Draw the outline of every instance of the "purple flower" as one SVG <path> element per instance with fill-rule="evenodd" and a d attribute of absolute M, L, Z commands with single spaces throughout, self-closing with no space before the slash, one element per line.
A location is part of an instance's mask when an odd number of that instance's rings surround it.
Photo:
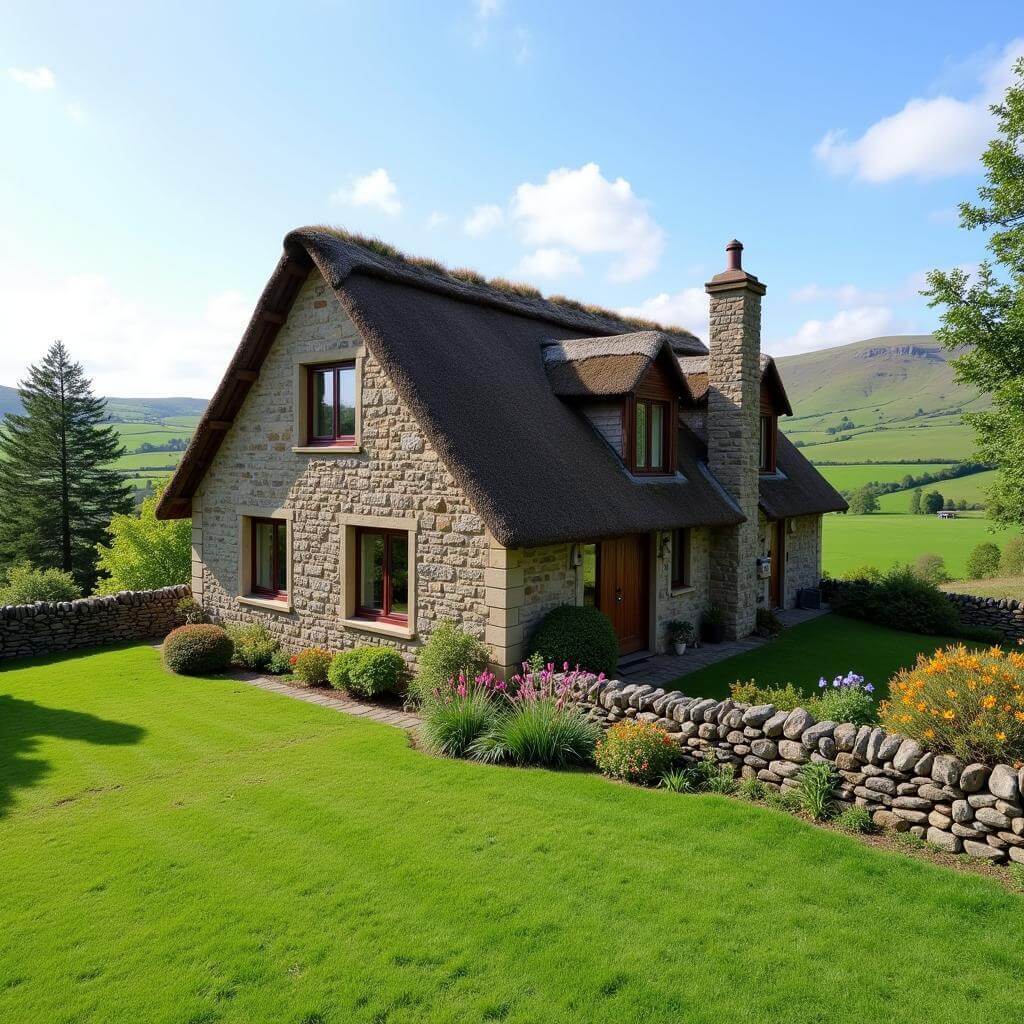
<path fill-rule="evenodd" d="M 873 693 L 875 689 L 873 685 L 869 683 L 866 683 L 863 688 L 865 692 L 869 693 Z"/>
<path fill-rule="evenodd" d="M 824 677 L 819 678 L 818 688 L 824 688 L 828 685 Z"/>

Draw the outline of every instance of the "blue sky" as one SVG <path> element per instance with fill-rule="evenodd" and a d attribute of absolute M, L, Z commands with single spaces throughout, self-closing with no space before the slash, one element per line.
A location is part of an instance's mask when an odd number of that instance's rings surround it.
<path fill-rule="evenodd" d="M 936 317 L 916 293 L 927 268 L 976 264 L 985 239 L 957 228 L 955 206 L 979 185 L 977 157 L 992 130 L 985 105 L 1005 87 L 1008 63 L 1024 46 L 1019 3 L 905 3 L 815 4 L 593 3 L 461 0 L 443 4 L 322 2 L 278 4 L 0 4 L 0 309 L 0 383 L 12 384 L 53 337 L 61 336 L 108 395 L 210 395 L 279 252 L 281 239 L 292 226 L 325 221 L 380 235 L 405 249 L 491 274 L 530 280 L 542 288 L 706 330 L 703 282 L 722 267 L 724 242 L 736 235 L 746 244 L 745 265 L 765 281 L 764 346 L 778 355 L 884 334 L 928 331 Z"/>

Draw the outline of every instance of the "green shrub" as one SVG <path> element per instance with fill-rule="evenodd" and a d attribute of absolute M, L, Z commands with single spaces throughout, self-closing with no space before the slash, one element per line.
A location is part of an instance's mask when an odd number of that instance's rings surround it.
<path fill-rule="evenodd" d="M 262 624 L 232 624 L 227 626 L 226 630 L 234 645 L 234 663 L 244 668 L 259 671 L 266 669 L 273 655 L 279 648 L 279 643 Z"/>
<path fill-rule="evenodd" d="M 876 578 L 864 577 L 842 583 L 829 590 L 833 610 L 845 615 L 881 624 L 896 629 L 930 635 L 951 635 L 959 631 L 959 618 L 953 605 L 935 585 L 923 579 L 907 566 L 899 566 Z"/>
<path fill-rule="evenodd" d="M 871 815 L 866 808 L 859 806 L 849 806 L 835 817 L 834 824 L 840 829 L 847 832 L 859 834 L 866 834 L 874 831 L 875 827 Z"/>
<path fill-rule="evenodd" d="M 695 791 L 695 782 L 693 770 L 688 768 L 679 767 L 668 769 L 663 773 L 658 787 L 677 793 L 690 793 Z"/>
<path fill-rule="evenodd" d="M 368 698 L 398 691 L 405 669 L 405 664 L 400 654 L 392 648 L 380 646 L 368 646 L 340 653 L 333 658 L 328 669 L 328 680 L 335 689 L 344 689 L 355 697 Z"/>
<path fill-rule="evenodd" d="M 992 578 L 998 576 L 1001 559 L 1001 554 L 998 546 L 991 542 L 983 542 L 972 549 L 967 558 L 965 565 L 966 577 L 970 579 L 979 579 Z"/>
<path fill-rule="evenodd" d="M 463 674 L 468 678 L 473 678 L 485 669 L 489 659 L 488 649 L 476 639 L 457 627 L 451 620 L 444 620 L 433 630 L 418 657 L 416 674 L 410 687 L 410 696 L 418 703 L 424 703 L 436 692 L 445 689 L 449 680 Z"/>
<path fill-rule="evenodd" d="M 756 612 L 756 632 L 763 636 L 773 637 L 781 634 L 783 628 L 782 623 L 774 611 L 767 608 L 758 608 Z"/>
<path fill-rule="evenodd" d="M 562 605 L 549 612 L 536 629 L 530 641 L 530 650 L 540 655 L 545 663 L 553 663 L 559 671 L 566 663 L 572 669 L 578 667 L 583 670 L 613 676 L 617 667 L 619 655 L 618 639 L 611 622 L 602 612 L 590 606 Z"/>
<path fill-rule="evenodd" d="M 274 675 L 287 675 L 292 673 L 293 669 L 291 657 L 287 652 L 279 648 L 272 654 L 265 670 Z"/>
<path fill-rule="evenodd" d="M 179 601 L 176 606 L 179 617 L 187 624 L 198 624 L 207 622 L 207 616 L 200 603 L 190 596 Z"/>
<path fill-rule="evenodd" d="M 877 706 L 871 696 L 859 688 L 845 687 L 838 689 L 824 689 L 819 696 L 805 700 L 804 707 L 819 721 L 832 721 L 838 723 L 850 723 L 861 725 L 872 723 L 877 720 Z"/>
<path fill-rule="evenodd" d="M 760 686 L 754 679 L 744 682 L 738 681 L 730 685 L 730 695 L 734 701 L 751 705 L 773 704 L 779 711 L 794 709 L 806 705 L 808 698 L 791 683 L 776 687 Z"/>
<path fill-rule="evenodd" d="M 497 704 L 484 690 L 472 690 L 463 697 L 454 696 L 446 700 L 428 699 L 423 708 L 423 741 L 428 750 L 448 757 L 466 757 L 476 742 L 491 730 L 497 715 Z"/>
<path fill-rule="evenodd" d="M 792 789 L 776 790 L 770 787 L 764 799 L 766 806 L 789 813 L 796 813 L 802 809 L 802 802 L 798 793 Z"/>
<path fill-rule="evenodd" d="M 825 820 L 831 816 L 834 808 L 834 791 L 837 779 L 836 770 L 831 763 L 822 761 L 809 763 L 803 766 L 797 776 L 797 785 L 796 792 L 802 809 L 816 820 Z"/>
<path fill-rule="evenodd" d="M 316 687 L 326 685 L 328 680 L 328 671 L 332 658 L 330 652 L 321 648 L 309 648 L 302 651 L 292 659 L 292 670 L 298 680 L 308 686 Z"/>
<path fill-rule="evenodd" d="M 10 567 L 0 585 L 0 606 L 28 604 L 42 601 L 49 602 L 71 601 L 82 597 L 81 592 L 72 575 L 55 568 L 43 569 L 33 568 L 27 561 Z"/>
<path fill-rule="evenodd" d="M 661 778 L 677 757 L 677 749 L 669 734 L 656 725 L 631 719 L 625 719 L 613 725 L 597 743 L 595 751 L 595 760 L 599 769 L 607 776 L 642 785 L 649 785 Z"/>
<path fill-rule="evenodd" d="M 913 572 L 924 581 L 936 585 L 947 582 L 950 578 L 942 555 L 935 553 L 926 553 L 919 556 L 914 563 Z"/>
<path fill-rule="evenodd" d="M 1019 575 L 1024 575 L 1024 534 L 1017 534 L 1009 539 L 1004 546 L 1000 561 L 1000 572 L 1004 575 L 1014 576 Z"/>
<path fill-rule="evenodd" d="M 762 802 L 766 800 L 769 792 L 769 788 L 765 783 L 754 777 L 750 777 L 740 780 L 736 787 L 736 795 L 742 799 L 754 802 Z"/>
<path fill-rule="evenodd" d="M 225 630 L 213 624 L 186 624 L 171 631 L 163 642 L 163 657 L 165 665 L 176 674 L 194 675 L 222 671 L 230 665 L 233 652 L 232 640 Z"/>
<path fill-rule="evenodd" d="M 475 741 L 469 751 L 473 758 L 490 763 L 504 763 L 559 768 L 592 762 L 600 729 L 597 724 L 587 720 L 580 711 L 572 707 L 560 706 L 555 699 L 544 698 L 532 700 L 516 700 L 498 712 L 490 730 Z"/>
<path fill-rule="evenodd" d="M 698 789 L 711 793 L 730 795 L 736 792 L 737 785 L 734 766 L 728 762 L 718 762 L 712 756 L 698 762 L 696 767 L 697 785 Z"/>

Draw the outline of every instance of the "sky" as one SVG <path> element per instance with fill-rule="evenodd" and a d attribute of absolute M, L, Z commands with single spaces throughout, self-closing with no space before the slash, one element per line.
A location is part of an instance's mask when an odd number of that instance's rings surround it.
<path fill-rule="evenodd" d="M 689 328 L 707 339 L 706 280 L 725 267 L 724 244 L 735 236 L 745 243 L 744 266 L 766 283 L 762 347 L 778 356 L 882 335 L 929 332 L 938 320 L 919 293 L 929 268 L 974 267 L 984 255 L 984 235 L 958 228 L 957 203 L 974 197 L 981 178 L 978 158 L 993 131 L 988 106 L 1006 89 L 1014 56 L 1024 55 L 1020 2 L 753 3 L 474 0 L 248 3 L 12 3 L 0 2 L 0 384 L 14 385 L 58 336 L 93 377 L 98 394 L 209 397 L 227 364 L 290 228 L 326 222 L 379 236 L 408 251 Z"/>

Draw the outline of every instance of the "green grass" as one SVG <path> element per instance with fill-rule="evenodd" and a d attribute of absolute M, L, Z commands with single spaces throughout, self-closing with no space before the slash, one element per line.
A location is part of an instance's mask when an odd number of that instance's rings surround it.
<path fill-rule="evenodd" d="M 113 465 L 125 471 L 154 467 L 166 467 L 172 470 L 181 458 L 182 452 L 153 452 L 147 453 L 126 455 L 117 460 Z"/>
<path fill-rule="evenodd" d="M 943 464 L 931 463 L 927 464 L 861 464 L 834 466 L 819 466 L 818 470 L 837 490 L 853 490 L 872 482 L 885 483 L 901 481 L 907 474 L 918 476 L 927 472 L 934 472 L 948 467 Z"/>
<path fill-rule="evenodd" d="M 913 563 L 920 554 L 937 553 L 944 557 L 948 571 L 954 577 L 964 574 L 967 555 L 978 543 L 993 542 L 1000 546 L 1017 531 L 1009 527 L 991 533 L 989 521 L 980 514 L 961 516 L 954 520 L 940 520 L 933 516 L 918 516 L 876 513 L 864 516 L 829 514 L 823 519 L 823 569 L 835 577 L 869 564 L 884 569 L 896 563 Z"/>
<path fill-rule="evenodd" d="M 682 677 L 665 689 L 677 688 L 692 696 L 725 697 L 732 682 L 755 679 L 762 685 L 773 686 L 791 683 L 811 695 L 817 692 L 817 681 L 823 676 L 829 680 L 852 669 L 876 687 L 875 696 L 880 699 L 886 694 L 889 679 L 902 667 L 913 665 L 919 653 L 931 653 L 938 648 L 958 641 L 952 638 L 930 637 L 895 630 L 836 615 L 826 615 L 786 630 L 768 645 L 733 657 Z"/>
<path fill-rule="evenodd" d="M 854 463 L 870 460 L 882 462 L 888 459 L 947 459 L 964 460 L 971 457 L 975 449 L 975 438 L 972 430 L 965 425 L 944 424 L 937 426 L 918 425 L 858 433 L 846 441 L 834 441 L 802 448 L 804 455 L 813 462 L 820 460 Z M 795 434 L 793 439 L 812 439 L 812 435 Z"/>
<path fill-rule="evenodd" d="M 446 1022 L 765 1022 L 1016 1019 L 1024 992 L 1024 899 L 987 880 L 876 850 L 779 813 L 718 797 L 690 797 L 611 784 L 593 774 L 519 770 L 432 759 L 412 749 L 399 731 L 231 682 L 166 676 L 149 647 L 135 647 L 5 669 L 0 758 L 7 807 L 0 821 L 0 1019 L 13 1022 L 295 1024 Z"/>
<path fill-rule="evenodd" d="M 922 493 L 927 493 L 936 489 L 945 498 L 950 498 L 956 501 L 963 499 L 972 504 L 986 502 L 986 491 L 994 483 L 996 471 L 990 470 L 948 480 L 942 480 L 922 486 Z M 880 510 L 884 512 L 908 513 L 912 490 L 906 490 L 880 496 L 879 501 Z"/>

